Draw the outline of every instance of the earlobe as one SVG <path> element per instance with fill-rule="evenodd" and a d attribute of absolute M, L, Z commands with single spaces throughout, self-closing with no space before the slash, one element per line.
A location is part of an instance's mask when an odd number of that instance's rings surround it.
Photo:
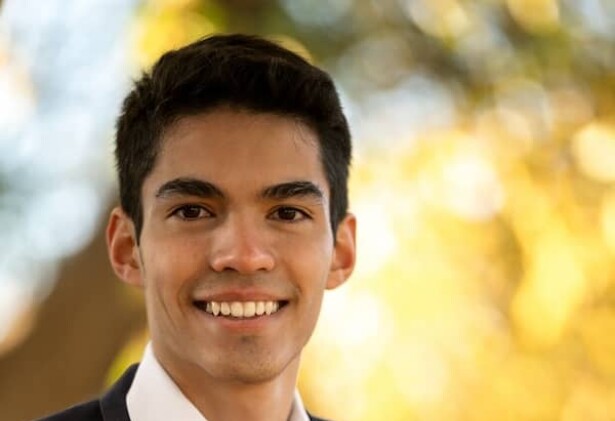
<path fill-rule="evenodd" d="M 131 219 L 125 214 L 121 208 L 117 207 L 111 211 L 106 231 L 106 239 L 108 252 L 111 264 L 117 276 L 123 281 L 129 284 L 137 286 L 143 286 L 142 272 L 138 256 L 138 247 L 135 236 L 134 225 Z"/>
<path fill-rule="evenodd" d="M 354 269 L 356 258 L 356 217 L 349 213 L 339 224 L 336 234 L 336 242 L 334 246 L 334 254 L 326 286 L 327 289 L 333 289 L 344 283 L 352 273 Z"/>

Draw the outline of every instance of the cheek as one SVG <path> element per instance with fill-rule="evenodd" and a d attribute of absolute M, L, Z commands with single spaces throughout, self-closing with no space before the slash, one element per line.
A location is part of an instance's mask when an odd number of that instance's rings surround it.
<path fill-rule="evenodd" d="M 303 244 L 299 247 L 289 250 L 296 250 L 295 252 L 291 252 L 290 255 L 294 263 L 293 266 L 295 274 L 295 279 L 299 280 L 299 287 L 304 295 L 310 296 L 310 299 L 320 300 L 324 291 L 328 277 L 332 259 L 332 247 L 325 242 L 320 241 L 309 244 Z"/>
<path fill-rule="evenodd" d="M 162 238 L 152 242 L 153 247 L 143 246 L 143 256 L 144 273 L 146 293 L 167 296 L 183 295 L 183 291 L 188 291 L 190 287 L 198 278 L 202 274 L 203 266 L 205 262 L 205 252 L 199 254 L 198 250 L 204 250 L 201 244 L 192 239 L 166 239 Z"/>

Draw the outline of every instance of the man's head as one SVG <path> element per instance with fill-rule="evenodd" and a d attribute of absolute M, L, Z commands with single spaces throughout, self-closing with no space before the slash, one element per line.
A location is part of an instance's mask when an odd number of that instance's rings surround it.
<path fill-rule="evenodd" d="M 163 55 L 150 72 L 141 78 L 126 99 L 117 126 L 117 140 L 116 155 L 120 185 L 121 207 L 134 222 L 138 241 L 143 223 L 141 200 L 143 182 L 154 166 L 166 132 L 179 118 L 213 110 L 220 107 L 275 114 L 296 119 L 315 131 L 318 137 L 320 157 L 331 193 L 329 210 L 333 232 L 348 210 L 347 183 L 351 151 L 350 134 L 333 82 L 325 72 L 311 65 L 299 56 L 273 43 L 257 37 L 242 35 L 222 35 L 203 39 L 188 46 Z"/>
<path fill-rule="evenodd" d="M 217 387 L 221 384 L 264 384 L 280 378 L 285 387 L 294 385 L 300 355 L 316 324 L 324 291 L 341 285 L 353 270 L 355 259 L 355 219 L 347 210 L 347 182 L 350 147 L 348 128 L 330 77 L 297 56 L 269 42 L 256 38 L 236 35 L 209 38 L 163 56 L 128 96 L 118 126 L 117 149 L 122 207 L 113 209 L 107 230 L 108 250 L 113 267 L 120 279 L 144 289 L 150 335 L 156 356 L 189 398 L 201 396 L 197 386 Z"/>

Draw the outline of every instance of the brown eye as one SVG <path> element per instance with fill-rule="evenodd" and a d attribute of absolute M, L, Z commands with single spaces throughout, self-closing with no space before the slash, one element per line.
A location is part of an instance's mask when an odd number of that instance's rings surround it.
<path fill-rule="evenodd" d="M 200 206 L 194 205 L 187 205 L 179 208 L 175 210 L 174 215 L 176 215 L 180 218 L 186 220 L 191 220 L 198 219 L 211 216 L 211 213 L 204 208 Z"/>
<path fill-rule="evenodd" d="M 277 209 L 273 214 L 273 218 L 279 220 L 287 222 L 296 222 L 309 217 L 305 212 L 298 209 L 291 207 L 281 207 Z"/>
<path fill-rule="evenodd" d="M 298 211 L 294 209 L 290 208 L 280 208 L 277 213 L 279 218 L 279 219 L 286 220 L 294 220 L 298 213 Z"/>

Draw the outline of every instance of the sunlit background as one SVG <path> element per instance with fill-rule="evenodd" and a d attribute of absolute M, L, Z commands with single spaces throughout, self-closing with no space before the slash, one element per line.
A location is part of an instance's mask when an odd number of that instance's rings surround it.
<path fill-rule="evenodd" d="M 354 133 L 355 152 L 351 183 L 351 207 L 359 219 L 358 268 L 349 284 L 328 294 L 318 329 L 304 354 L 299 387 L 311 412 L 340 421 L 394 420 L 615 420 L 615 2 L 608 0 L 129 0 L 0 0 L 0 325 L 0 420 L 27 420 L 99 393 L 130 363 L 138 359 L 147 337 L 140 294 L 118 283 L 108 267 L 102 234 L 108 208 L 116 201 L 112 154 L 115 116 L 131 82 L 163 52 L 214 32 L 250 32 L 273 38 L 333 73 Z"/>

